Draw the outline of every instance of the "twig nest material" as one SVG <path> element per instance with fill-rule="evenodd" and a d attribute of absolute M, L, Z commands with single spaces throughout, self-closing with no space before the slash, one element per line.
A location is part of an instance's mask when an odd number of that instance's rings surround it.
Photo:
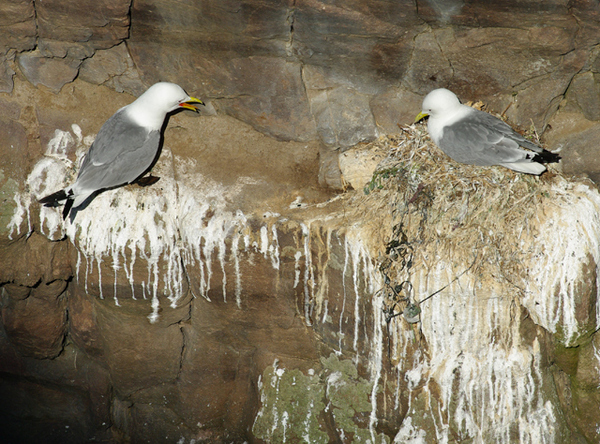
<path fill-rule="evenodd" d="M 431 142 L 423 125 L 412 125 L 396 135 L 382 137 L 360 150 L 364 153 L 386 151 L 387 155 L 376 167 L 371 178 L 353 200 L 355 210 L 360 215 L 366 239 L 371 238 L 374 257 L 378 257 L 378 267 L 383 276 L 387 313 L 398 314 L 406 311 L 408 323 L 419 320 L 410 311 L 411 304 L 417 306 L 444 285 L 411 294 L 392 290 L 400 284 L 411 283 L 410 287 L 419 288 L 416 276 L 425 275 L 443 263 L 450 283 L 464 274 L 461 282 L 476 281 L 478 288 L 498 288 L 505 295 L 528 306 L 533 286 L 547 285 L 549 294 L 565 288 L 565 283 L 544 283 L 548 279 L 535 278 L 532 270 L 539 270 L 542 259 L 558 266 L 571 254 L 572 244 L 585 238 L 584 234 L 594 232 L 597 217 L 588 209 L 600 201 L 596 186 L 586 178 L 568 178 L 559 173 L 554 165 L 540 177 L 517 173 L 502 167 L 486 167 L 460 164 L 449 158 Z M 564 341 L 573 341 L 578 330 L 585 331 L 596 327 L 586 318 L 568 326 Z M 554 233 L 558 223 L 569 226 L 559 243 Z M 585 263 L 584 250 L 596 251 L 591 238 L 578 254 Z M 548 329 L 553 331 L 553 323 L 542 320 L 545 313 L 539 315 L 541 325 L 552 324 Z M 550 306 L 550 302 L 532 306 L 532 316 L 537 307 Z M 576 279 L 588 278 L 582 275 Z"/>

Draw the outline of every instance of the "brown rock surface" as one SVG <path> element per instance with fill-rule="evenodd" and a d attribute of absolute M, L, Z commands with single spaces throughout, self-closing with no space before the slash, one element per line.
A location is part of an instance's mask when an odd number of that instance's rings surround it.
<path fill-rule="evenodd" d="M 24 356 L 33 356 L 39 358 L 52 358 L 57 356 L 62 350 L 66 323 L 65 298 L 54 303 L 33 297 L 30 297 L 24 300 L 3 302 L 2 315 L 2 321 L 7 334 L 10 340 Z"/>
<path fill-rule="evenodd" d="M 418 100 L 398 101 L 391 106 L 376 105 L 388 101 L 390 91 L 421 95 L 436 87 L 448 86 L 464 100 L 482 100 L 495 112 L 505 112 L 510 122 L 525 129 L 533 124 L 541 134 L 558 109 L 568 87 L 581 97 L 583 118 L 590 118 L 596 112 L 589 94 L 595 87 L 588 74 L 593 71 L 599 9 L 593 2 L 581 1 L 570 5 L 561 0 L 545 4 L 511 0 L 488 5 L 471 2 L 399 2 L 354 2 L 343 6 L 317 1 L 304 1 L 273 5 L 253 1 L 230 3 L 185 1 L 174 4 L 157 0 L 147 0 L 130 5 L 122 0 L 110 0 L 63 6 L 51 2 L 24 2 L 5 7 L 4 22 L 15 29 L 5 43 L 4 78 L 5 90 L 12 90 L 13 72 L 18 67 L 30 81 L 57 91 L 78 76 L 96 84 L 105 84 L 117 90 L 140 94 L 145 86 L 158 80 L 173 80 L 211 101 L 216 109 L 240 119 L 263 132 L 282 139 L 302 141 L 318 140 L 335 148 L 351 146 L 357 141 L 372 140 L 381 132 L 395 131 L 396 124 L 411 124 L 408 116 L 416 114 Z M 321 86 L 314 85 L 312 72 L 321 72 Z M 339 187 L 339 179 L 331 178 L 323 182 Z M 580 80 L 570 83 L 578 72 Z"/>
<path fill-rule="evenodd" d="M 598 441 L 597 259 L 592 252 L 582 260 L 568 302 L 550 314 L 535 300 L 527 309 L 498 289 L 484 276 L 474 276 L 473 292 L 461 300 L 463 280 L 446 289 L 416 327 L 400 316 L 384 319 L 371 260 L 348 236 L 357 223 L 372 223 L 352 214 L 356 205 L 320 186 L 342 189 L 338 152 L 411 124 L 427 91 L 437 87 L 451 87 L 464 100 L 479 100 L 523 130 L 534 126 L 551 149 L 561 149 L 565 174 L 587 173 L 598 181 L 600 57 L 598 52 L 600 7 L 594 2 L 504 0 L 492 3 L 467 1 L 321 1 L 115 0 L 69 2 L 21 0 L 0 4 L 0 271 L 0 441 L 15 442 L 279 442 L 310 437 L 313 442 L 408 441 L 434 442 L 445 432 L 457 440 L 509 441 L 521 433 L 530 438 L 538 431 L 556 442 Z M 209 104 L 198 116 L 185 112 L 169 117 L 162 156 L 153 171 L 161 180 L 145 190 L 133 185 L 103 195 L 80 216 L 90 223 L 68 232 L 54 210 L 41 210 L 34 200 L 56 178 L 33 174 L 45 165 L 62 165 L 67 175 L 77 171 L 77 160 L 107 118 L 157 80 L 175 81 Z M 456 254 L 442 265 L 436 249 L 414 290 L 419 295 L 443 288 L 463 257 Z M 426 215 L 429 190 L 397 191 L 396 204 L 411 200 Z M 453 197 L 449 210 L 461 204 L 469 211 L 482 204 L 470 200 L 483 178 L 475 177 L 470 192 Z M 485 426 L 488 416 L 502 421 L 516 412 L 530 415 L 499 430 Z M 574 343 L 563 344 L 565 317 L 573 308 Z M 450 418 L 466 404 L 463 417 L 473 419 L 475 433 Z M 516 400 L 526 390 L 533 398 L 518 406 L 499 402 L 512 393 Z M 549 175 L 528 183 L 535 203 L 537 189 L 555 176 Z M 572 231 L 595 221 L 592 211 L 571 224 Z M 436 157 L 436 166 L 453 175 L 460 171 Z M 502 230 L 493 225 L 477 235 L 494 232 L 502 244 Z M 488 337 L 468 336 L 493 325 Z M 147 230 L 144 236 L 126 229 L 140 225 Z M 383 238 L 390 226 L 372 228 Z M 463 229 L 459 219 L 452 224 L 453 234 Z M 378 255 L 390 246 L 380 239 Z M 443 410 L 438 424 L 430 418 Z M 162 196 L 162 206 L 149 207 Z"/>
<path fill-rule="evenodd" d="M 54 358 L 62 351 L 67 319 L 66 306 L 67 301 L 64 291 L 71 276 L 71 268 L 66 255 L 67 245 L 63 243 L 50 243 L 41 236 L 34 234 L 26 240 L 22 238 L 18 241 L 3 245 L 3 273 L 0 280 L 6 284 L 3 293 L 1 314 L 4 328 L 10 340 L 23 355 L 41 358 Z"/>
<path fill-rule="evenodd" d="M 126 0 L 110 0 L 88 1 L 73 3 L 66 3 L 55 0 L 46 0 L 35 5 L 38 24 L 39 37 L 44 40 L 49 40 L 67 42 L 89 42 L 97 48 L 106 48 L 112 46 L 127 37 L 130 21 L 129 12 L 130 2 Z"/>
<path fill-rule="evenodd" d="M 26 78 L 35 86 L 44 85 L 54 92 L 59 92 L 64 85 L 73 81 L 77 75 L 80 62 L 77 60 L 72 60 L 60 58 L 48 58 L 44 56 L 39 52 L 32 52 L 18 56 L 19 65 Z"/>
<path fill-rule="evenodd" d="M 72 273 L 67 251 L 69 247 L 64 243 L 49 243 L 44 236 L 35 233 L 27 238 L 23 237 L 15 241 L 9 242 L 3 241 L 0 246 L 5 263 L 0 272 L 0 283 L 12 283 L 32 288 L 42 285 L 56 285 L 54 297 L 58 297 L 63 291 L 58 284 L 52 284 L 57 280 L 66 281 L 71 277 Z"/>

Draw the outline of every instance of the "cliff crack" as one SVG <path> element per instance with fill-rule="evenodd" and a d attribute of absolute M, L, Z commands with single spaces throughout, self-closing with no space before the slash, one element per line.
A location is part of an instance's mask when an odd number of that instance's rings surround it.
<path fill-rule="evenodd" d="M 433 31 L 434 36 L 437 44 L 439 48 L 441 56 L 443 56 L 446 61 L 448 64 L 451 74 L 450 79 L 454 78 L 455 70 L 452 63 L 450 59 L 444 52 L 444 50 L 442 46 L 439 41 L 437 33 Z"/>
<path fill-rule="evenodd" d="M 34 46 L 31 50 L 35 50 L 38 48 L 39 38 L 39 30 L 38 17 L 36 5 L 36 0 L 33 0 L 32 2 L 34 18 L 35 28 L 35 41 Z"/>
<path fill-rule="evenodd" d="M 295 15 L 296 11 L 295 4 L 295 0 L 291 7 L 288 11 L 286 18 L 286 22 L 289 26 L 289 36 L 288 40 L 286 44 L 286 54 L 289 58 L 289 56 L 293 56 L 294 36 L 294 27 L 296 18 Z"/>

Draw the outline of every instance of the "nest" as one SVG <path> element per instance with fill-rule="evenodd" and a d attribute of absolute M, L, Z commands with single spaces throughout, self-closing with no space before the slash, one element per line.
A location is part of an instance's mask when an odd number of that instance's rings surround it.
<path fill-rule="evenodd" d="M 433 267 L 435 261 L 452 259 L 449 265 L 455 274 L 455 280 L 468 271 L 485 279 L 493 279 L 504 284 L 508 283 L 518 291 L 527 273 L 523 260 L 522 240 L 535 237 L 543 200 L 552 196 L 555 183 L 566 180 L 551 168 L 540 177 L 517 173 L 503 167 L 484 167 L 459 164 L 448 157 L 429 140 L 424 124 L 402 128 L 399 134 L 380 137 L 366 149 L 385 149 L 389 154 L 377 167 L 370 182 L 354 198 L 355 207 L 361 214 L 371 238 L 385 286 L 388 316 L 395 316 L 402 312 L 410 323 L 418 318 L 418 303 L 434 295 L 414 295 L 411 282 L 411 271 L 417 266 L 428 268 Z"/>

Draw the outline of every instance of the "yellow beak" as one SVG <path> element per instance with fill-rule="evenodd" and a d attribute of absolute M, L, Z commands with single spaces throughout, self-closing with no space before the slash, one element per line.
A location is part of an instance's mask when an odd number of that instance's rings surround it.
<path fill-rule="evenodd" d="M 414 123 L 416 123 L 423 119 L 424 118 L 428 116 L 428 114 L 424 112 L 420 112 L 416 117 Z"/>
<path fill-rule="evenodd" d="M 204 105 L 204 102 L 203 102 L 199 99 L 193 97 L 189 97 L 186 101 L 179 104 L 180 107 L 198 112 L 198 109 L 192 104 L 197 104 Z"/>

